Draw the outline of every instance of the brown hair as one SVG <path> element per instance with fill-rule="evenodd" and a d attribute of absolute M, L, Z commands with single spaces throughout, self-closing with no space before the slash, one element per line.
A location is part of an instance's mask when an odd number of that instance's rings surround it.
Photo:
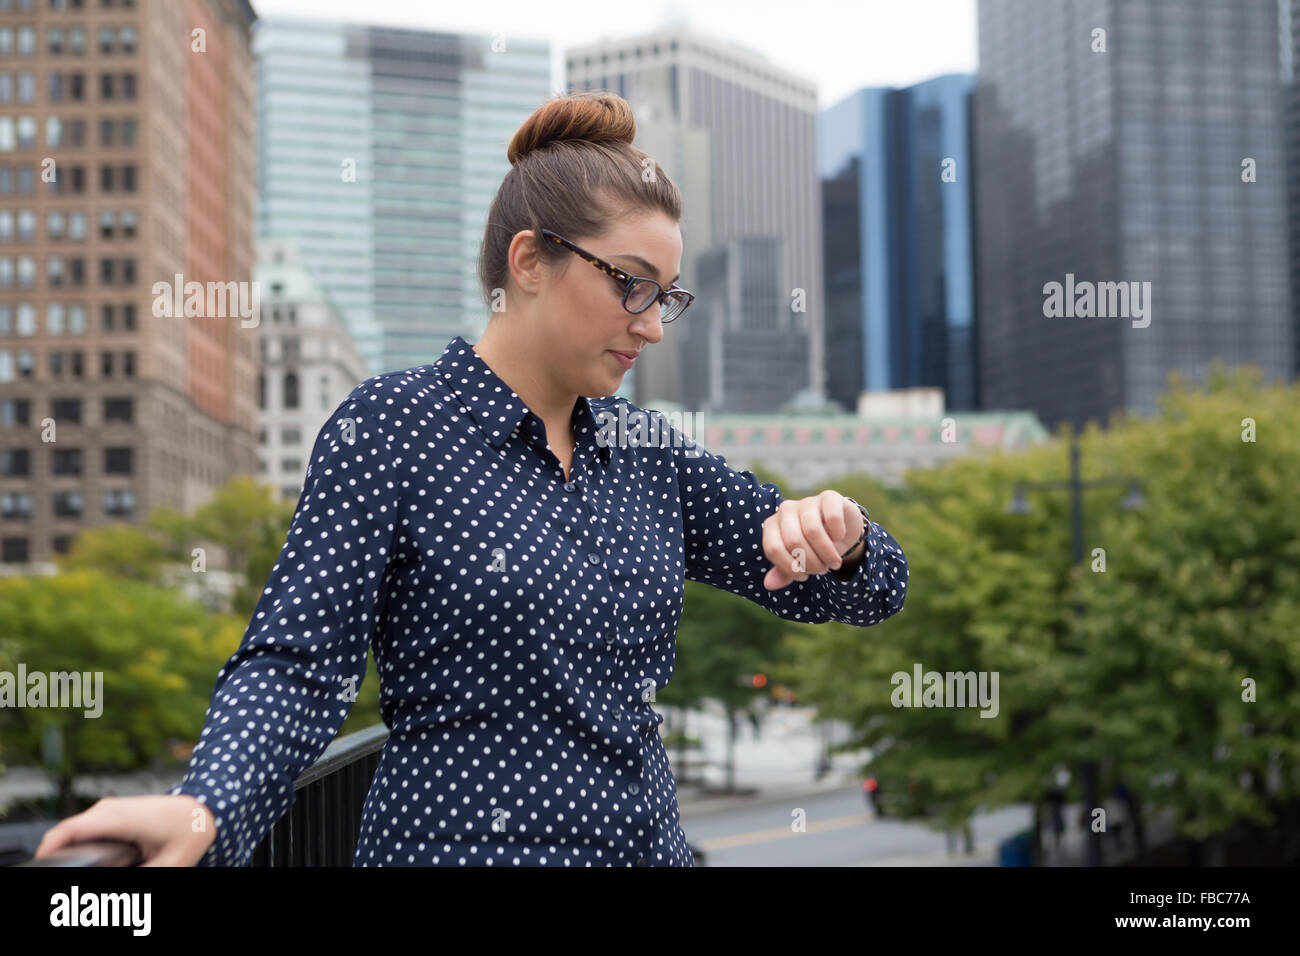
<path fill-rule="evenodd" d="M 682 198 L 677 188 L 652 157 L 631 145 L 637 129 L 630 105 L 620 96 L 600 90 L 561 95 L 540 106 L 512 136 L 507 153 L 512 168 L 507 172 L 490 207 L 478 261 L 478 273 L 485 301 L 490 307 L 493 289 L 505 288 L 509 272 L 507 256 L 510 243 L 518 232 L 531 229 L 539 241 L 539 255 L 553 264 L 574 256 L 556 243 L 541 241 L 543 226 L 575 242 L 604 235 L 613 219 L 638 211 L 661 211 L 678 223 L 682 215 Z"/>

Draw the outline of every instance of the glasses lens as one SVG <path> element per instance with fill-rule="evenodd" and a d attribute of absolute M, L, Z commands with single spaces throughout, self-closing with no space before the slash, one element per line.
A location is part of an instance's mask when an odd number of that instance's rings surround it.
<path fill-rule="evenodd" d="M 661 321 L 666 322 L 671 321 L 681 314 L 686 308 L 690 300 L 678 293 L 668 293 L 661 314 Z"/>
<path fill-rule="evenodd" d="M 638 313 L 643 311 L 652 304 L 661 291 L 658 285 L 651 280 L 645 279 L 635 279 L 627 295 L 626 306 L 631 312 Z"/>

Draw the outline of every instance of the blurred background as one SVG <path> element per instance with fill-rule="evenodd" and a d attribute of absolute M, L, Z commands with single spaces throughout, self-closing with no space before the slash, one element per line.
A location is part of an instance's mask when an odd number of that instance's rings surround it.
<path fill-rule="evenodd" d="M 709 865 L 1280 865 L 1300 860 L 1300 391 L 1300 241 L 1300 104 L 1292 69 L 1300 37 L 1300 0 L 940 0 L 776 3 L 635 4 L 593 17 L 590 4 L 499 1 L 457 8 L 397 0 L 0 0 L 0 862 L 27 859 L 45 827 L 109 794 L 160 793 L 181 778 L 219 668 L 237 646 L 287 533 L 315 438 L 332 411 L 366 376 L 433 362 L 454 335 L 477 340 L 489 318 L 474 270 L 488 205 L 508 167 L 505 144 L 536 107 L 565 90 L 610 90 L 630 102 L 638 138 L 685 197 L 681 285 L 698 300 L 626 377 L 620 393 L 644 407 L 687 413 L 703 446 L 798 498 L 829 487 L 863 502 L 906 551 L 912 573 L 905 611 L 874 628 L 787 623 L 737 597 L 689 582 L 674 680 L 658 697 L 688 838 Z M 23 704 L 20 671 L 103 673 L 103 713 Z M 342 735 L 380 724 L 374 660 Z"/>

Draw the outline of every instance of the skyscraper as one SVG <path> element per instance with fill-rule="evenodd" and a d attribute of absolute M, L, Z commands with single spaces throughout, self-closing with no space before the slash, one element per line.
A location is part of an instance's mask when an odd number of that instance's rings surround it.
<path fill-rule="evenodd" d="M 981 0 L 979 7 L 979 72 L 975 100 L 980 381 L 986 408 L 1029 408 L 1053 428 L 1060 420 L 1105 422 L 1116 407 L 1151 414 L 1172 369 L 1198 381 L 1217 357 L 1227 365 L 1258 364 L 1270 380 L 1290 380 L 1293 350 L 1288 288 L 1285 150 L 1277 0 L 1141 0 Z"/>
<path fill-rule="evenodd" d="M 303 265 L 312 271 L 341 312 L 372 374 L 431 362 L 453 335 L 477 338 L 490 316 L 474 272 L 488 207 L 509 165 L 505 149 L 516 128 L 549 97 L 549 45 L 512 36 L 475 36 L 279 18 L 259 21 L 254 36 L 258 80 L 259 160 L 258 235 L 266 239 L 294 239 Z"/>
<path fill-rule="evenodd" d="M 820 208 L 816 167 L 816 87 L 811 81 L 782 69 L 748 49 L 677 26 L 656 32 L 567 49 L 568 86 L 576 90 L 605 89 L 627 98 L 638 120 L 637 146 L 655 158 L 683 192 L 681 285 L 700 296 L 688 312 L 665 330 L 664 342 L 637 361 L 635 395 L 640 403 L 664 397 L 692 409 L 770 412 L 802 392 L 824 394 L 823 315 Z"/>
<path fill-rule="evenodd" d="M 819 167 L 823 182 L 828 339 L 837 345 L 828 352 L 828 396 L 847 408 L 854 408 L 859 392 L 922 387 L 941 387 L 948 409 L 967 411 L 977 408 L 974 338 L 974 265 L 972 223 L 973 178 L 970 160 L 969 101 L 974 77 L 948 74 L 904 89 L 879 88 L 860 90 L 824 111 L 819 125 Z"/>
<path fill-rule="evenodd" d="M 188 511 L 234 473 L 250 473 L 254 463 L 256 318 L 239 314 L 238 303 L 252 291 L 252 86 L 249 30 L 255 15 L 247 0 L 9 0 L 0 3 L 0 559 L 7 563 L 44 562 L 85 525 L 140 517 L 159 504 Z M 221 290 L 221 308 L 209 309 L 216 297 L 200 296 L 188 315 L 173 296 L 154 294 L 155 283 L 183 288 L 190 282 Z"/>

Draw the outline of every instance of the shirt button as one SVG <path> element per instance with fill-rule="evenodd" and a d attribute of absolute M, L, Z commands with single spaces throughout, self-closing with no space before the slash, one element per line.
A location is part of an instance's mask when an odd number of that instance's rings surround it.
<path fill-rule="evenodd" d="M 594 552 L 589 552 L 587 558 L 588 562 L 593 565 L 601 563 L 601 554 Z"/>
<path fill-rule="evenodd" d="M 648 864 L 647 859 L 643 856 L 638 857 L 636 862 L 636 866 L 647 866 Z"/>
<path fill-rule="evenodd" d="M 629 792 L 634 795 L 639 793 L 639 784 L 633 781 L 629 786 Z"/>
<path fill-rule="evenodd" d="M 576 484 L 572 481 L 566 481 L 563 487 L 566 492 L 574 492 L 576 489 Z"/>
<path fill-rule="evenodd" d="M 605 637 L 605 643 L 608 645 L 612 645 L 615 641 L 615 637 L 611 634 L 607 634 Z"/>

